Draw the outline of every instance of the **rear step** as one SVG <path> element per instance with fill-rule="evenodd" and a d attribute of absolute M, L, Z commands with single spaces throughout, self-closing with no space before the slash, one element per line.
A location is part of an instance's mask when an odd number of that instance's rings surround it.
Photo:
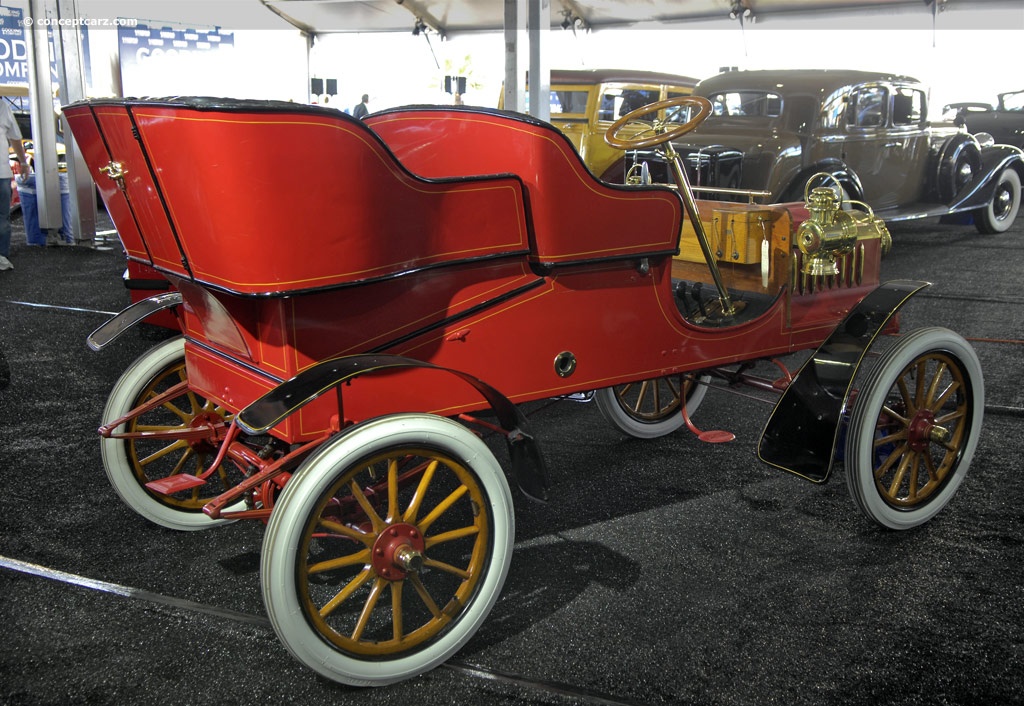
<path fill-rule="evenodd" d="M 188 490 L 205 484 L 207 482 L 203 478 L 187 474 L 177 474 L 146 483 L 145 486 L 148 490 L 165 495 L 172 495 L 176 493 Z"/>

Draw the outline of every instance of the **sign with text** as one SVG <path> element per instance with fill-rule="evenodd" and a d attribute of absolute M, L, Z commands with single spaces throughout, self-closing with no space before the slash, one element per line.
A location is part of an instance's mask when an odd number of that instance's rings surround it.
<path fill-rule="evenodd" d="M 202 77 L 217 73 L 215 63 L 234 48 L 234 32 L 220 29 L 188 29 L 169 27 L 152 27 L 140 24 L 134 27 L 118 26 L 118 45 L 123 94 L 129 96 L 195 93 L 195 84 Z"/>
<path fill-rule="evenodd" d="M 20 8 L 0 7 L 0 84 L 16 84 L 27 85 L 29 81 L 28 68 L 28 50 L 23 19 L 23 12 Z"/>

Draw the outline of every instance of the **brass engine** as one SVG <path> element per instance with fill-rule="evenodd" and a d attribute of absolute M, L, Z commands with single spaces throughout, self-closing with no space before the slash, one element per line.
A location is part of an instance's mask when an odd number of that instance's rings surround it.
<path fill-rule="evenodd" d="M 811 216 L 799 226 L 796 237 L 797 244 L 804 255 L 802 273 L 813 276 L 838 275 L 837 258 L 852 251 L 858 239 L 879 237 L 883 256 L 891 249 L 892 239 L 883 220 L 875 216 L 868 205 L 858 201 L 841 199 L 838 190 L 828 186 L 818 186 L 805 193 L 806 206 Z M 862 205 L 867 211 L 843 210 L 844 203 Z M 835 178 L 823 173 L 815 175 L 808 180 L 808 186 L 818 177 Z"/>

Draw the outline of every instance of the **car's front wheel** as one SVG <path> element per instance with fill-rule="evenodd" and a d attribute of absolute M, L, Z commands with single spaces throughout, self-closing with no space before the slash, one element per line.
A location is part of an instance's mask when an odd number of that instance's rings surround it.
<path fill-rule="evenodd" d="M 1021 178 L 1013 168 L 1005 168 L 998 178 L 995 190 L 988 204 L 974 212 L 974 218 L 977 229 L 984 234 L 993 234 L 1005 232 L 1012 226 L 1019 211 L 1021 198 Z"/>
<path fill-rule="evenodd" d="M 852 499 L 865 516 L 885 527 L 898 530 L 913 528 L 929 520 L 951 500 L 968 471 L 980 434 L 984 408 L 984 385 L 980 364 L 974 351 L 962 337 L 942 327 L 920 329 L 903 337 L 880 357 L 855 399 L 847 433 L 845 454 L 846 480 Z"/>

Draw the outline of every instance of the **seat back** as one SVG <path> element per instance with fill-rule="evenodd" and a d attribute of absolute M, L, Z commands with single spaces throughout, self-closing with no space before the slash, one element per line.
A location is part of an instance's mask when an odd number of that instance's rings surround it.
<path fill-rule="evenodd" d="M 130 256 L 169 274 L 241 295 L 279 295 L 366 282 L 432 267 L 505 256 L 525 256 L 529 246 L 522 185 L 516 178 L 504 177 L 425 179 L 408 172 L 365 124 L 335 110 L 282 102 L 181 98 L 165 100 L 89 101 L 67 107 L 66 117 Z"/>
<path fill-rule="evenodd" d="M 550 124 L 517 114 L 475 108 L 413 107 L 386 111 L 369 116 L 366 121 L 407 168 L 424 177 L 448 177 L 507 173 L 517 175 L 526 187 L 532 229 L 531 258 L 541 265 L 560 265 L 600 260 L 677 253 L 683 211 L 680 197 L 666 187 L 624 187 L 600 181 L 591 174 L 568 139 Z"/>

